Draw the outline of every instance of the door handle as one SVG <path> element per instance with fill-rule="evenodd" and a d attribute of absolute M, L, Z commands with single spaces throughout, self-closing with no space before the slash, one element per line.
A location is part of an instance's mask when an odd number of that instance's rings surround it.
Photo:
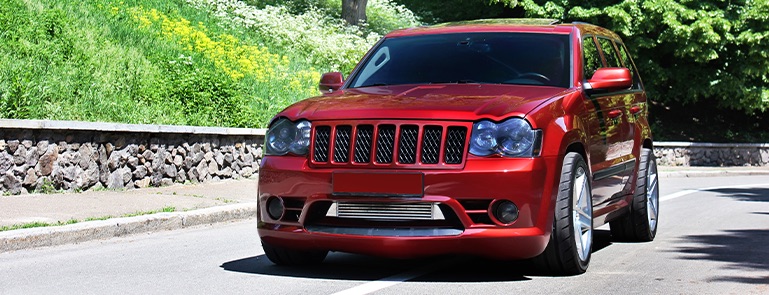
<path fill-rule="evenodd" d="M 608 117 L 612 119 L 616 118 L 622 115 L 622 111 L 620 110 L 612 110 L 608 112 Z"/>
<path fill-rule="evenodd" d="M 637 106 L 632 106 L 629 110 L 631 114 L 636 114 L 640 112 L 641 111 L 641 107 Z"/>

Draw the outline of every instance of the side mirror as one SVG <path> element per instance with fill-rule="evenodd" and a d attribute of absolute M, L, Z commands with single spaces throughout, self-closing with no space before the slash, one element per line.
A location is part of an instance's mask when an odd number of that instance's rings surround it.
<path fill-rule="evenodd" d="M 587 82 L 585 86 L 586 89 L 594 91 L 604 91 L 608 92 L 613 91 L 628 89 L 632 86 L 632 77 L 629 69 L 625 68 L 599 68 Z"/>
<path fill-rule="evenodd" d="M 344 85 L 344 79 L 342 73 L 338 72 L 330 72 L 322 75 L 319 84 L 319 89 L 323 94 L 330 93 L 339 89 Z"/>

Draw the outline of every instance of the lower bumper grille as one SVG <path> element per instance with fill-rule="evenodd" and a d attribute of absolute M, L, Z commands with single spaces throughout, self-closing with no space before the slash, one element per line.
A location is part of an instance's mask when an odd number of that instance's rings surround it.
<path fill-rule="evenodd" d="M 437 203 L 375 203 L 353 202 L 334 202 L 329 209 L 326 216 L 344 218 L 373 219 L 413 220 L 443 220 L 445 219 Z"/>

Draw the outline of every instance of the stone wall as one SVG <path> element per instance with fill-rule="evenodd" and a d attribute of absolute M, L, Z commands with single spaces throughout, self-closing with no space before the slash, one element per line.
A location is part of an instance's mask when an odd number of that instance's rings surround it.
<path fill-rule="evenodd" d="M 219 128 L 157 125 L 146 125 L 26 120 L 0 120 L 0 184 L 3 194 L 19 194 L 36 191 L 41 192 L 56 190 L 77 191 L 99 188 L 118 189 L 168 185 L 175 183 L 198 182 L 235 178 L 250 177 L 258 172 L 258 161 L 264 136 L 264 129 Z"/>
<path fill-rule="evenodd" d="M 657 158 L 658 165 L 669 166 L 764 166 L 769 166 L 769 144 L 730 144 L 708 143 L 673 142 L 654 142 L 655 154 Z"/>

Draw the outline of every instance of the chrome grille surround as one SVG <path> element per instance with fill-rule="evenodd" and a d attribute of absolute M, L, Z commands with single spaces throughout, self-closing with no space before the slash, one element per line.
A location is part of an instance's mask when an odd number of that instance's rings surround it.
<path fill-rule="evenodd" d="M 469 130 L 472 126 L 471 122 L 394 121 L 382 120 L 357 120 L 353 121 L 325 121 L 313 123 L 311 154 L 311 167 L 320 167 L 412 168 L 427 169 L 459 169 L 463 167 L 467 152 Z"/>

